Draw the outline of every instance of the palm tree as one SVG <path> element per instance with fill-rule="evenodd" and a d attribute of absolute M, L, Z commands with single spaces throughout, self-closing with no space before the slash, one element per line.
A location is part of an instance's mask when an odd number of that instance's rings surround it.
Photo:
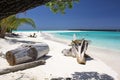
<path fill-rule="evenodd" d="M 0 38 L 4 38 L 5 36 L 6 31 L 9 32 L 13 31 L 11 30 L 16 30 L 20 25 L 25 23 L 30 25 L 35 28 L 36 27 L 34 21 L 32 19 L 28 18 L 19 18 L 15 16 L 17 15 L 13 15 L 11 16 L 1 20 L 0 23 Z"/>

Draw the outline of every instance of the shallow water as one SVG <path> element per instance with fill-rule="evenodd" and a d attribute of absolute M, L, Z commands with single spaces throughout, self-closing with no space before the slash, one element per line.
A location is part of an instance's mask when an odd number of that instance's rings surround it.
<path fill-rule="evenodd" d="M 120 32 L 105 31 L 78 31 L 76 32 L 55 32 L 50 34 L 52 34 L 56 37 L 67 39 L 72 40 L 73 39 L 73 35 L 76 34 L 77 38 L 77 39 L 81 39 L 84 38 L 88 40 L 90 40 L 90 44 L 94 46 L 105 48 L 113 50 L 120 51 Z"/>
<path fill-rule="evenodd" d="M 64 31 L 66 30 L 62 31 L 64 30 L 60 31 L 56 30 L 52 31 L 49 30 L 45 31 L 34 30 L 28 31 L 24 30 L 26 31 L 13 31 L 16 32 L 30 32 L 34 33 L 32 32 L 39 33 L 44 32 L 49 33 L 53 35 L 58 38 L 68 39 L 69 40 L 73 40 L 73 35 L 75 34 L 77 37 L 77 39 L 81 39 L 84 38 L 90 41 L 90 45 L 103 48 L 106 49 L 106 48 L 112 50 L 119 51 L 120 53 L 120 32 L 106 31 Z"/>

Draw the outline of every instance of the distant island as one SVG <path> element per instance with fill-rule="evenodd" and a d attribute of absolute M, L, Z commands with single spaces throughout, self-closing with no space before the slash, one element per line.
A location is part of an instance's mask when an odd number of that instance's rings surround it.
<path fill-rule="evenodd" d="M 117 32 L 115 31 L 120 32 L 120 29 L 67 29 L 69 30 L 82 31 L 114 31 Z"/>
<path fill-rule="evenodd" d="M 14 31 L 111 31 L 120 32 L 120 29 L 36 29 L 38 30 L 34 29 L 19 29 Z"/>

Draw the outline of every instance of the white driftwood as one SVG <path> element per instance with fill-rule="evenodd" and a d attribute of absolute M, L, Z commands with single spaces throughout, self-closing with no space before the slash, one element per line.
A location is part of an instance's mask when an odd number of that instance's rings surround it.
<path fill-rule="evenodd" d="M 77 40 L 76 34 L 73 35 L 73 40 Z"/>
<path fill-rule="evenodd" d="M 85 57 L 85 53 L 87 49 L 86 50 L 87 46 L 87 41 L 86 43 L 84 39 L 81 44 L 81 46 L 78 46 L 78 50 L 76 50 L 76 54 L 77 62 L 80 64 L 85 64 L 86 62 Z"/>
<path fill-rule="evenodd" d="M 49 48 L 47 44 L 45 43 L 37 43 L 35 44 L 25 44 L 18 48 L 13 50 L 8 51 L 6 54 L 6 58 L 8 62 L 10 65 L 14 65 L 26 62 L 33 61 L 45 55 L 49 52 Z"/>
<path fill-rule="evenodd" d="M 36 43 L 34 44 L 23 44 L 22 47 L 26 48 L 27 47 L 31 49 L 35 52 L 37 53 L 37 55 L 36 59 L 40 58 L 40 57 L 45 55 L 48 54 L 49 50 L 49 46 L 45 43 Z"/>
<path fill-rule="evenodd" d="M 76 55 L 73 48 L 69 48 L 71 49 L 64 49 L 62 52 L 64 56 L 70 56 L 71 58 L 71 56 L 75 58 L 76 56 Z"/>
<path fill-rule="evenodd" d="M 72 48 L 68 49 L 64 49 L 62 52 L 65 56 L 69 56 L 76 57 L 77 58 L 77 62 L 80 64 L 85 64 L 86 62 L 85 58 L 87 57 L 89 57 L 85 54 L 88 46 L 88 42 L 83 39 L 84 40 L 81 40 L 80 44 L 79 42 L 77 43 L 73 41 Z M 77 39 L 77 41 L 78 41 L 78 40 Z"/>
<path fill-rule="evenodd" d="M 36 66 L 45 64 L 45 61 L 43 60 L 40 60 L 36 61 L 30 62 L 22 64 L 20 64 L 15 66 L 9 67 L 11 68 L 1 69 L 0 71 L 0 75 L 8 73 L 17 71 L 26 69 L 31 68 Z"/>

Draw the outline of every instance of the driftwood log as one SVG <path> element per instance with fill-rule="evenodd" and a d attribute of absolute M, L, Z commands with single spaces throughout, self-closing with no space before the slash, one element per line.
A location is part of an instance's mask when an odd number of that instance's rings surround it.
<path fill-rule="evenodd" d="M 16 49 L 8 51 L 6 54 L 6 58 L 8 63 L 10 64 L 8 65 L 13 65 L 11 66 L 18 64 L 32 61 L 36 60 L 41 57 L 47 54 L 48 54 L 49 50 L 49 48 L 47 44 L 45 43 L 37 43 L 33 44 L 26 44 L 22 45 Z"/>
<path fill-rule="evenodd" d="M 81 40 L 75 40 L 71 42 L 71 46 L 73 46 L 69 49 L 65 49 L 61 52 L 66 56 L 71 56 L 76 58 L 78 63 L 81 64 L 85 64 L 86 63 L 86 59 L 88 56 L 86 53 L 86 52 L 88 45 L 88 41 L 83 39 Z"/>
<path fill-rule="evenodd" d="M 29 47 L 31 49 L 35 49 L 34 52 L 36 49 L 37 55 L 36 59 L 38 59 L 43 56 L 47 54 L 48 54 L 49 50 L 49 46 L 45 43 L 36 43 L 34 44 L 23 44 L 22 47 L 24 48 Z"/>
<path fill-rule="evenodd" d="M 8 73 L 17 71 L 26 69 L 31 68 L 36 66 L 45 64 L 45 60 L 37 60 L 39 61 L 35 61 L 26 63 L 13 66 L 9 68 L 3 69 L 0 70 L 0 75 L 7 74 Z"/>

